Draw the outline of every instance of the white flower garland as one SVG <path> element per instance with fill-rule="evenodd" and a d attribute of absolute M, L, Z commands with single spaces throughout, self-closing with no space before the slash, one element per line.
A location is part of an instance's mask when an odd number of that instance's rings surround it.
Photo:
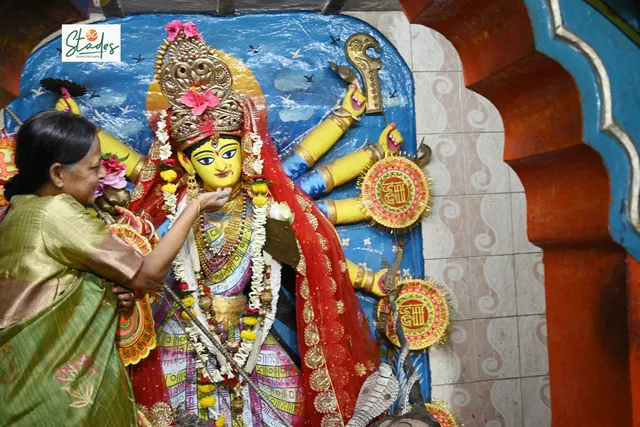
<path fill-rule="evenodd" d="M 167 110 L 162 110 L 160 114 L 155 135 L 157 140 L 162 143 L 159 149 L 159 158 L 163 161 L 168 160 L 172 155 L 171 145 L 169 141 L 169 135 L 166 128 Z M 176 195 L 169 192 L 163 191 L 164 205 L 168 211 L 174 213 L 176 209 L 178 201 Z"/>
<path fill-rule="evenodd" d="M 253 233 L 250 247 L 252 259 L 252 269 L 251 290 L 249 293 L 249 307 L 254 310 L 258 310 L 262 311 L 260 296 L 262 292 L 266 290 L 264 276 L 265 264 L 265 260 L 263 248 L 266 242 L 266 224 L 268 208 L 266 206 L 254 206 L 253 221 Z"/>

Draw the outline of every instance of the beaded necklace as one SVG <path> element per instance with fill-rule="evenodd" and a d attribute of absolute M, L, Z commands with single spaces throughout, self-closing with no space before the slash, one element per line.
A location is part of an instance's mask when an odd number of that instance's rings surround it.
<path fill-rule="evenodd" d="M 217 225 L 206 231 L 206 220 L 202 214 L 199 220 L 194 225 L 193 229 L 202 270 L 206 277 L 211 279 L 220 268 L 227 263 L 232 255 L 238 251 L 241 238 L 245 233 L 245 229 L 247 225 L 247 204 L 244 192 L 242 192 L 227 209 L 231 212 L 230 218 L 224 233 Z"/>

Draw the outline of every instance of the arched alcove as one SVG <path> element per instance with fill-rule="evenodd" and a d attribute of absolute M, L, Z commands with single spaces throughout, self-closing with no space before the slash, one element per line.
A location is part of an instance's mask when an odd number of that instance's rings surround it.
<path fill-rule="evenodd" d="M 489 99 L 501 113 L 505 130 L 504 158 L 520 178 L 526 193 L 528 234 L 531 240 L 544 250 L 545 280 L 550 376 L 553 424 L 560 426 L 631 425 L 632 411 L 630 387 L 635 388 L 629 362 L 629 337 L 627 325 L 627 301 L 625 283 L 628 256 L 611 238 L 608 225 L 610 193 L 609 180 L 600 156 L 583 142 L 583 122 L 580 94 L 572 76 L 556 62 L 536 51 L 533 32 L 527 9 L 523 2 L 506 0 L 494 1 L 418 1 L 406 0 L 401 2 L 410 22 L 435 29 L 452 42 L 461 57 L 465 86 Z M 631 369 L 636 365 L 635 341 L 631 339 Z"/>

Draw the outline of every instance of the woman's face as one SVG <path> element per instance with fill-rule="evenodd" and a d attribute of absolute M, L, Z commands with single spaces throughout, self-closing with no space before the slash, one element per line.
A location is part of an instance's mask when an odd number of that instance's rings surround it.
<path fill-rule="evenodd" d="M 68 194 L 75 198 L 78 202 L 84 205 L 88 205 L 94 202 L 95 198 L 94 194 L 100 179 L 107 175 L 101 164 L 101 154 L 99 140 L 96 135 L 92 147 L 86 156 L 79 162 L 71 168 L 65 168 L 61 169 L 58 179 L 61 181 L 62 187 L 60 187 L 62 193 Z"/>

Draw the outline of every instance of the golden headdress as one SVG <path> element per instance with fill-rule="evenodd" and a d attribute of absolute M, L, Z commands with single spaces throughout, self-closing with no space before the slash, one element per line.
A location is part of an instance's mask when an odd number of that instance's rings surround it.
<path fill-rule="evenodd" d="M 221 133 L 226 134 L 241 135 L 244 121 L 241 97 L 232 88 L 232 75 L 227 65 L 216 56 L 216 51 L 205 43 L 193 23 L 182 24 L 178 21 L 173 21 L 167 26 L 168 36 L 158 50 L 155 77 L 159 82 L 162 92 L 170 104 L 169 125 L 171 139 L 182 150 L 204 138 Z"/>

